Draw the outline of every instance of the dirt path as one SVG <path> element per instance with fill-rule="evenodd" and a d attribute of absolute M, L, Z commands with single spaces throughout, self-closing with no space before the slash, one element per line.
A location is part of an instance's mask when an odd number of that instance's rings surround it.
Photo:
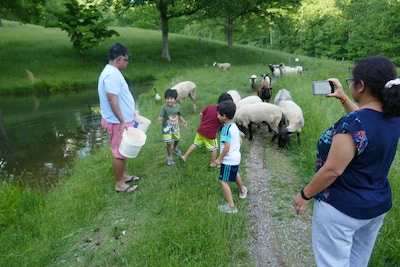
<path fill-rule="evenodd" d="M 292 188 L 294 176 L 291 170 L 289 160 L 285 157 L 283 153 L 274 147 L 266 147 L 264 139 L 266 137 L 259 133 L 255 135 L 253 140 L 250 145 L 250 150 L 246 162 L 246 173 L 249 192 L 249 217 L 252 228 L 251 237 L 249 241 L 249 249 L 255 265 L 261 267 L 302 266 L 315 266 L 312 250 L 311 241 L 311 204 L 308 208 L 308 211 L 300 217 L 295 215 L 292 205 L 293 193 L 297 191 Z"/>

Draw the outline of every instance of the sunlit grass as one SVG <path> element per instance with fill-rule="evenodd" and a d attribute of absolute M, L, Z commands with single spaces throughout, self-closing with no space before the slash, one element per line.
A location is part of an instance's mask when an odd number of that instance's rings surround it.
<path fill-rule="evenodd" d="M 140 189 L 133 194 L 115 194 L 110 149 L 105 147 L 89 158 L 77 160 L 72 176 L 45 195 L 23 190 L 17 185 L 8 184 L 0 188 L 0 253 L 2 266 L 78 266 L 252 266 L 246 246 L 251 228 L 246 217 L 247 201 L 237 199 L 237 187 L 231 186 L 239 207 L 239 214 L 232 216 L 219 213 L 216 207 L 225 201 L 217 179 L 218 170 L 208 168 L 209 152 L 199 149 L 191 155 L 185 167 L 178 165 L 168 167 L 165 162 L 165 147 L 161 137 L 161 126 L 155 121 L 162 103 L 154 101 L 154 92 L 150 89 L 138 99 L 141 114 L 153 121 L 147 132 L 147 142 L 136 159 L 127 160 L 129 172 L 141 176 Z M 54 88 L 96 84 L 99 73 L 107 61 L 108 45 L 116 41 L 126 44 L 132 52 L 132 59 L 124 75 L 130 81 L 141 79 L 152 79 L 160 95 L 175 83 L 185 80 L 193 80 L 197 85 L 198 110 L 194 113 L 192 101 L 186 99 L 182 104 L 182 114 L 189 123 L 189 130 L 182 129 L 182 140 L 179 147 L 183 152 L 192 142 L 199 123 L 199 112 L 206 106 L 216 102 L 219 94 L 231 89 L 237 89 L 243 97 L 252 93 L 248 79 L 251 74 L 270 73 L 266 64 L 283 62 L 288 65 L 294 60 L 294 55 L 237 45 L 232 51 L 226 49 L 226 44 L 208 40 L 170 35 L 170 51 L 172 63 L 161 60 L 161 32 L 124 28 L 115 28 L 122 36 L 107 41 L 100 47 L 89 52 L 82 64 L 65 34 L 57 29 L 49 29 L 3 21 L 2 36 L 0 40 L 0 91 L 21 90 L 33 87 L 40 90 L 42 85 Z M 302 75 L 281 77 L 273 82 L 274 94 L 283 87 L 290 91 L 294 100 L 302 107 L 305 118 L 305 126 L 301 134 L 301 146 L 292 137 L 292 149 L 282 152 L 290 162 L 270 159 L 266 153 L 266 160 L 273 160 L 269 166 L 275 170 L 270 174 L 271 183 L 276 189 L 274 196 L 286 200 L 287 204 L 277 209 L 274 215 L 283 221 L 292 218 L 294 213 L 289 208 L 292 196 L 311 179 L 315 171 L 315 151 L 317 138 L 344 113 L 339 101 L 311 94 L 311 82 L 337 76 L 342 82 L 350 75 L 346 70 L 352 63 L 300 57 L 300 64 L 306 69 Z M 393 188 L 394 206 L 386 218 L 375 247 L 370 266 L 394 266 L 399 260 L 398 252 L 400 245 L 397 236 L 397 218 L 399 214 L 399 158 L 395 159 L 390 175 Z M 213 61 L 230 61 L 233 69 L 223 72 L 211 66 Z M 296 176 L 291 184 L 282 179 L 289 171 Z M 31 70 L 37 80 L 33 85 L 24 69 Z M 244 157 L 248 151 L 248 144 L 245 140 L 242 150 Z M 241 165 L 245 183 L 250 179 Z"/>

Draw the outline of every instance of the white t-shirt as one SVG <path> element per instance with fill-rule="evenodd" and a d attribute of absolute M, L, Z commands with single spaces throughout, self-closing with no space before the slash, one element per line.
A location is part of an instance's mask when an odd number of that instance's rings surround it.
<path fill-rule="evenodd" d="M 239 165 L 241 160 L 240 145 L 240 138 L 241 140 L 240 132 L 236 124 L 237 123 L 232 122 L 223 126 L 220 136 L 220 151 L 222 151 L 224 147 L 224 143 L 226 142 L 230 143 L 230 149 L 229 151 L 222 160 L 222 163 L 226 165 Z"/>
<path fill-rule="evenodd" d="M 103 118 L 109 123 L 114 123 L 119 124 L 120 122 L 114 114 L 107 98 L 107 93 L 109 93 L 117 95 L 118 104 L 119 104 L 121 112 L 125 122 L 130 122 L 134 121 L 135 107 L 135 101 L 130 91 L 127 83 L 120 70 L 112 65 L 107 64 L 100 75 L 98 83 L 98 91 L 100 102 L 101 113 Z"/>

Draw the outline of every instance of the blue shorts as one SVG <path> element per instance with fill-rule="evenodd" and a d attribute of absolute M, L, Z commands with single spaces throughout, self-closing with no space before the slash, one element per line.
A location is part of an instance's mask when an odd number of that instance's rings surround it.
<path fill-rule="evenodd" d="M 236 179 L 238 171 L 239 165 L 229 165 L 221 164 L 220 171 L 219 179 L 222 181 L 227 182 L 236 182 Z"/>

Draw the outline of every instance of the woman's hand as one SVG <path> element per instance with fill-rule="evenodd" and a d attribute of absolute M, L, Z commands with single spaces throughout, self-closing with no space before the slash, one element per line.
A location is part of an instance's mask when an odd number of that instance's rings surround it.
<path fill-rule="evenodd" d="M 310 200 L 306 200 L 302 197 L 300 193 L 298 193 L 294 199 L 293 204 L 295 211 L 297 215 L 301 215 L 306 207 Z"/>
<path fill-rule="evenodd" d="M 340 82 L 337 78 L 331 78 L 327 79 L 327 81 L 332 82 L 334 86 L 335 90 L 334 92 L 326 95 L 328 97 L 334 97 L 342 101 L 342 100 L 346 98 L 346 94 L 344 93 L 342 84 Z"/>

